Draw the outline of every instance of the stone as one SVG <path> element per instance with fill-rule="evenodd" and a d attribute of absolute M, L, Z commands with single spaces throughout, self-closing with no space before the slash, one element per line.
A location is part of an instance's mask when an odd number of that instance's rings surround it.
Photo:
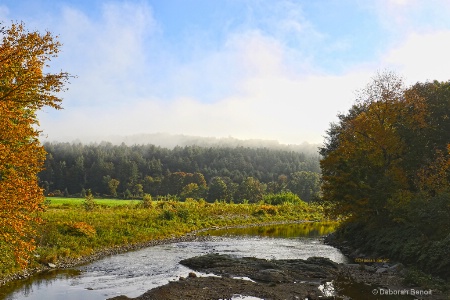
<path fill-rule="evenodd" d="M 376 271 L 376 273 L 380 274 L 383 273 L 387 272 L 388 269 L 386 268 L 378 268 Z"/>
<path fill-rule="evenodd" d="M 399 272 L 403 270 L 404 269 L 404 265 L 400 263 L 398 263 L 388 268 L 389 271 L 394 272 Z"/>
<path fill-rule="evenodd" d="M 365 270 L 371 272 L 376 272 L 377 270 L 375 267 L 371 266 L 365 266 Z"/>
<path fill-rule="evenodd" d="M 188 275 L 189 278 L 196 278 L 197 276 L 197 274 L 193 272 L 190 272 Z"/>
<path fill-rule="evenodd" d="M 56 265 L 52 263 L 48 263 L 48 265 L 47 263 L 48 267 L 52 268 L 56 268 L 57 266 Z"/>
<path fill-rule="evenodd" d="M 284 273 L 281 271 L 273 269 L 264 269 L 266 270 L 261 270 L 254 275 L 253 278 L 260 281 L 267 282 L 272 282 L 277 283 L 284 282 L 286 277 Z"/>

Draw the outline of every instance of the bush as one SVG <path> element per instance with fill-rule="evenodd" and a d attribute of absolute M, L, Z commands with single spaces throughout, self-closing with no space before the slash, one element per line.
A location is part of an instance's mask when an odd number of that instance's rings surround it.
<path fill-rule="evenodd" d="M 86 211 L 91 211 L 95 209 L 97 205 L 96 204 L 94 200 L 94 198 L 90 190 L 88 190 L 86 194 L 85 201 L 84 200 L 83 205 Z"/>
<path fill-rule="evenodd" d="M 269 214 L 270 215 L 274 215 L 278 214 L 278 210 L 275 206 L 269 205 L 262 205 L 252 214 L 256 216 L 261 216 Z"/>
<path fill-rule="evenodd" d="M 421 270 L 446 279 L 450 279 L 450 257 L 449 253 L 450 245 L 450 235 L 443 239 L 432 240 L 414 227 L 407 224 L 403 224 L 387 223 L 383 226 L 371 226 L 356 223 L 346 223 L 335 232 L 339 240 L 346 240 L 355 248 L 359 248 L 365 253 L 377 253 L 401 262 L 408 265 L 414 265 Z"/>
<path fill-rule="evenodd" d="M 160 217 L 161 219 L 169 221 L 175 219 L 176 215 L 174 211 L 169 209 L 165 209 L 165 211 L 164 209 L 160 215 Z"/>
<path fill-rule="evenodd" d="M 151 195 L 147 194 L 146 194 L 143 196 L 142 205 L 145 208 L 151 208 L 152 206 L 152 199 Z"/>
<path fill-rule="evenodd" d="M 96 231 L 95 228 L 88 224 L 84 222 L 77 222 L 70 225 L 69 232 L 73 235 L 77 236 L 81 236 L 92 237 L 96 235 Z"/>
<path fill-rule="evenodd" d="M 275 205 L 280 205 L 286 203 L 299 204 L 304 202 L 295 194 L 291 192 L 280 192 L 282 193 L 264 195 L 263 199 L 264 203 Z"/>
<path fill-rule="evenodd" d="M 190 216 L 190 213 L 188 209 L 184 208 L 180 209 L 177 210 L 177 215 L 183 222 L 187 222 Z"/>

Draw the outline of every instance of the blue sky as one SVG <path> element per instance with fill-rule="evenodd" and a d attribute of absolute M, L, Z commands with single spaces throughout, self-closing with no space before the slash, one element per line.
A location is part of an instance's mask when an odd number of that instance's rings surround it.
<path fill-rule="evenodd" d="M 61 0 L 3 0 L 0 4 L 0 18 L 6 25 L 13 21 L 23 21 L 30 30 L 50 31 L 58 36 L 63 45 L 61 55 L 51 63 L 54 70 L 65 70 L 76 76 L 65 93 L 62 112 L 46 109 L 39 113 L 41 128 L 49 140 L 63 141 L 105 139 L 112 135 L 128 135 L 159 132 L 212 137 L 233 137 L 243 139 L 269 139 L 291 144 L 306 142 L 321 143 L 330 122 L 336 121 L 336 114 L 347 110 L 354 101 L 356 90 L 363 88 L 378 71 L 391 70 L 404 77 L 407 84 L 434 79 L 444 81 L 450 80 L 450 2 L 446 0 L 380 0 L 376 1 L 348 0 L 145 0 L 138 1 Z"/>

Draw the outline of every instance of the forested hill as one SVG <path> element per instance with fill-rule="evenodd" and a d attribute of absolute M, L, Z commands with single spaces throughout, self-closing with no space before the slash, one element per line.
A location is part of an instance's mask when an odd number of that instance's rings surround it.
<path fill-rule="evenodd" d="M 239 147 L 210 147 L 188 146 L 169 149 L 153 145 L 114 145 L 110 143 L 92 144 L 87 145 L 79 143 L 45 143 L 44 147 L 48 153 L 44 170 L 39 175 L 41 183 L 47 193 L 72 195 L 79 194 L 84 190 L 90 189 L 97 195 L 121 196 L 125 193 L 138 197 L 145 193 L 155 196 L 167 194 L 180 194 L 185 185 L 194 182 L 185 179 L 196 173 L 204 179 L 206 190 L 213 178 L 219 178 L 231 188 L 237 190 L 239 185 L 250 178 L 261 184 L 265 192 L 278 192 L 289 189 L 299 195 L 308 186 L 308 192 L 302 197 L 311 198 L 311 194 L 318 190 L 318 178 L 320 171 L 319 156 L 278 149 Z M 203 179 L 194 183 L 201 187 Z"/>

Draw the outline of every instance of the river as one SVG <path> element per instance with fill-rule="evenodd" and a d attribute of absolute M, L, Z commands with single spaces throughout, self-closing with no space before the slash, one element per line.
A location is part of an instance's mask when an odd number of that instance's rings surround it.
<path fill-rule="evenodd" d="M 20 299 L 35 300 L 77 300 L 81 299 L 92 300 L 101 300 L 124 294 L 129 297 L 136 297 L 150 289 L 167 283 L 172 280 L 177 280 L 181 276 L 186 276 L 191 270 L 179 264 L 180 260 L 204 254 L 211 253 L 229 254 L 242 257 L 247 256 L 268 259 L 290 259 L 295 258 L 306 259 L 312 256 L 320 256 L 329 258 L 338 263 L 346 263 L 347 259 L 339 250 L 323 243 L 322 236 L 335 230 L 332 225 L 317 223 L 303 223 L 299 224 L 289 224 L 207 231 L 202 233 L 207 238 L 202 238 L 196 241 L 182 242 L 160 245 L 118 255 L 107 257 L 89 264 L 66 270 L 55 270 L 37 275 L 21 281 L 12 282 L 2 287 L 0 293 L 0 299 L 16 300 Z M 203 277 L 207 274 L 198 274 Z"/>

